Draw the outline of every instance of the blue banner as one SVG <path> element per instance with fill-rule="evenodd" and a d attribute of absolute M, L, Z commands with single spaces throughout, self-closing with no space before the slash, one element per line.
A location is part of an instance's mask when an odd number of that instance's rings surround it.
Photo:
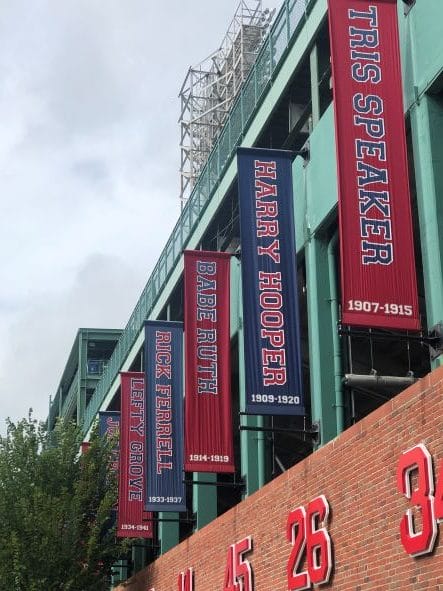
<path fill-rule="evenodd" d="M 118 479 L 119 472 L 120 454 L 119 436 L 120 434 L 120 411 L 98 411 L 99 425 L 99 433 L 100 437 L 116 437 L 114 445 L 111 452 L 110 464 L 109 467 L 111 471 L 115 473 Z M 117 519 L 118 501 L 111 510 L 110 516 L 106 523 L 105 532 L 108 532 L 115 524 Z"/>
<path fill-rule="evenodd" d="M 102 437 L 109 437 L 117 435 L 114 447 L 112 448 L 111 469 L 118 474 L 119 464 L 119 439 L 120 417 L 120 411 L 99 411 L 98 415 L 99 417 L 99 435 Z"/>
<path fill-rule="evenodd" d="M 118 434 L 120 422 L 120 411 L 98 411 L 99 421 L 99 435 L 102 437 L 106 435 L 108 436 L 113 435 L 116 433 Z"/>
<path fill-rule="evenodd" d="M 292 188 L 292 152 L 276 150 L 239 148 L 237 152 L 240 214 L 244 336 L 245 348 L 246 412 L 251 414 L 272 415 L 303 415 L 305 411 L 303 403 L 300 346 L 293 197 Z"/>
<path fill-rule="evenodd" d="M 147 461 L 145 507 L 146 511 L 186 511 L 185 486 L 183 482 L 183 366 L 183 322 L 145 321 L 145 353 L 147 428 Z"/>

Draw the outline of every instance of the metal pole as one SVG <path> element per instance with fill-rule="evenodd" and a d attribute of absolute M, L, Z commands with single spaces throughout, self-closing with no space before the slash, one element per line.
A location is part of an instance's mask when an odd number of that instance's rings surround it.
<path fill-rule="evenodd" d="M 335 395 L 335 404 L 337 433 L 340 434 L 344 429 L 344 402 L 342 372 L 342 358 L 340 338 L 338 332 L 338 311 L 337 278 L 335 256 L 335 252 L 338 240 L 338 233 L 335 233 L 329 242 L 327 251 L 329 274 L 330 297 L 333 350 L 334 373 Z"/>

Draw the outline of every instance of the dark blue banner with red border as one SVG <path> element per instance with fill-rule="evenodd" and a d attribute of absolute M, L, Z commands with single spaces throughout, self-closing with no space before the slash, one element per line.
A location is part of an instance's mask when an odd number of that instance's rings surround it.
<path fill-rule="evenodd" d="M 186 511 L 186 505 L 183 467 L 183 323 L 166 321 L 145 321 L 145 357 L 147 426 L 147 461 L 145 507 L 146 511 Z"/>
<path fill-rule="evenodd" d="M 99 411 L 99 435 L 102 437 L 115 437 L 115 444 L 112 450 L 111 466 L 111 470 L 118 473 L 119 467 L 119 440 L 120 418 L 120 411 Z"/>
<path fill-rule="evenodd" d="M 297 283 L 297 273 L 292 182 L 292 152 L 277 150 L 238 148 L 238 169 L 243 300 L 243 312 L 245 355 L 246 412 L 252 414 L 279 415 L 303 415 L 305 411 L 303 402 L 301 368 Z"/>

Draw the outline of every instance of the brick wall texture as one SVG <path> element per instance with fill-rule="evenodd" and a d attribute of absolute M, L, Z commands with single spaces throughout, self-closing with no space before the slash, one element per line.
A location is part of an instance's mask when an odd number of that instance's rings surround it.
<path fill-rule="evenodd" d="M 400 541 L 399 525 L 402 517 L 410 505 L 407 499 L 397 492 L 396 475 L 398 461 L 403 452 L 420 443 L 424 443 L 432 456 L 436 481 L 439 466 L 443 459 L 443 366 L 425 377 L 329 443 L 167 553 L 120 587 L 118 591 L 176 591 L 178 574 L 189 566 L 194 568 L 195 591 L 222 591 L 228 545 L 249 535 L 253 538 L 253 549 L 248 555 L 254 574 L 254 591 L 284 591 L 288 590 L 286 568 L 291 546 L 286 539 L 286 524 L 288 513 L 322 494 L 328 499 L 331 510 L 328 528 L 332 541 L 333 571 L 329 582 L 319 587 L 336 591 L 419 591 L 443 591 L 443 531 L 438 532 L 434 553 L 415 558 L 406 554 Z"/>

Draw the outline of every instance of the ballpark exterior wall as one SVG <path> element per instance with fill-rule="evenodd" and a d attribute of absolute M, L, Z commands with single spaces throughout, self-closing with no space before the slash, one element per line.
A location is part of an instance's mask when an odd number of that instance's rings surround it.
<path fill-rule="evenodd" d="M 440 31 L 443 20 L 443 4 L 441 0 L 417 0 L 405 16 L 403 0 L 398 0 L 398 18 L 401 38 L 403 81 L 406 114 L 412 147 L 410 157 L 412 185 L 415 185 L 417 209 L 417 265 L 423 268 L 423 288 L 428 328 L 443 320 L 443 114 L 443 36 Z M 344 365 L 338 370 L 333 366 L 342 346 L 333 339 L 338 329 L 332 310 L 338 298 L 330 294 L 338 282 L 328 262 L 330 248 L 333 242 L 330 238 L 336 224 L 337 190 L 333 107 L 331 103 L 321 115 L 313 116 L 309 139 L 310 156 L 308 162 L 298 155 L 293 165 L 296 249 L 306 266 L 306 289 L 309 354 L 310 389 L 305 393 L 311 402 L 311 420 L 320 423 L 322 445 L 333 439 L 342 429 L 336 391 L 343 377 Z M 98 410 L 106 410 L 118 394 L 120 382 L 118 372 L 134 369 L 143 345 L 144 335 L 141 327 L 146 316 L 157 319 L 170 301 L 183 273 L 182 247 L 199 248 L 206 232 L 217 217 L 217 212 L 236 181 L 235 149 L 218 169 L 215 181 L 197 209 L 185 208 L 152 275 L 136 305 L 107 371 L 85 411 L 82 426 L 87 434 Z M 276 67 L 241 131 L 239 143 L 247 147 L 256 145 L 302 64 L 315 65 L 316 44 L 327 17 L 327 0 L 299 0 L 307 6 L 303 21 L 292 33 Z M 262 433 L 242 431 L 241 436 L 241 474 L 246 483 L 246 496 L 261 487 L 265 480 L 263 473 L 264 446 Z M 199 529 L 216 516 L 216 488 L 195 485 L 193 491 L 193 509 L 197 519 L 195 527 Z M 231 304 L 231 335 L 243 343 L 241 290 L 240 283 L 241 261 L 232 261 Z M 179 542 L 179 528 L 177 522 L 158 522 L 161 552 Z M 279 529 L 275 531 L 286 557 L 289 551 L 282 528 L 287 513 L 297 500 L 288 507 L 286 498 Z M 310 87 L 313 103 L 318 102 L 318 72 L 314 67 L 311 72 Z M 227 544 L 238 538 L 223 541 L 216 560 L 217 568 L 223 572 Z M 241 345 L 239 349 L 240 399 L 244 395 L 243 378 L 244 367 Z M 176 572 L 158 588 L 176 587 Z M 261 418 L 242 417 L 242 423 L 247 426 L 260 423 Z M 332 499 L 332 528 L 339 517 Z M 295 4 L 293 0 L 282 1 L 282 10 Z M 174 241 L 177 236 L 185 237 L 177 246 Z M 259 552 L 257 540 L 252 560 Z M 436 366 L 443 361 L 441 356 L 433 362 Z M 216 587 L 223 584 L 218 574 Z M 180 561 L 179 570 L 188 566 Z M 237 511 L 244 511 L 242 503 Z M 336 474 L 330 474 L 332 482 Z"/>
<path fill-rule="evenodd" d="M 229 544 L 251 535 L 254 547 L 248 555 L 254 574 L 254 588 L 258 591 L 287 589 L 286 568 L 291 546 L 286 539 L 286 521 L 289 512 L 323 494 L 328 498 L 331 511 L 327 528 L 332 540 L 333 569 L 330 581 L 320 587 L 337 591 L 393 590 L 398 591 L 443 590 L 443 538 L 438 536 L 433 554 L 414 558 L 405 553 L 400 540 L 399 523 L 409 506 L 407 499 L 397 492 L 396 475 L 398 461 L 403 452 L 420 443 L 425 444 L 433 459 L 435 473 L 443 458 L 443 368 L 439 368 L 412 386 L 306 459 L 292 468 L 157 560 L 118 589 L 122 591 L 167 591 L 177 588 L 177 576 L 189 567 L 194 569 L 195 591 L 223 589 L 225 562 Z"/>

